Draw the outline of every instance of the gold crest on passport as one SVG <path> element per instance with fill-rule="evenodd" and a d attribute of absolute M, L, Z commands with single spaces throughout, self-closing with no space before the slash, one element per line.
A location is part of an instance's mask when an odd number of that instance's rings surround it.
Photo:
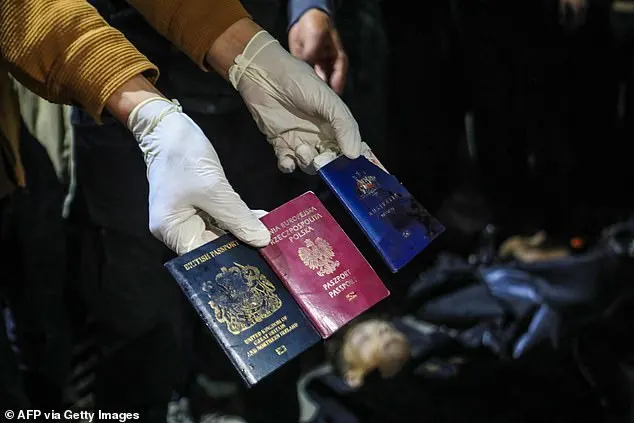
<path fill-rule="evenodd" d="M 289 292 L 260 254 L 259 250 L 240 242 L 232 234 L 223 234 L 218 238 L 191 251 L 169 261 L 165 265 L 181 288 L 190 303 L 221 347 L 247 386 L 251 387 L 320 341 L 321 337 Z"/>
<path fill-rule="evenodd" d="M 207 303 L 213 309 L 215 319 L 222 324 L 226 324 L 227 330 L 232 334 L 237 335 L 263 321 L 281 308 L 282 302 L 275 292 L 275 287 L 257 267 L 235 263 L 233 267 L 222 267 L 220 273 L 216 275 L 215 281 L 208 281 L 203 284 L 202 289 L 211 298 L 210 292 L 214 292 L 213 299 Z"/>
<path fill-rule="evenodd" d="M 335 254 L 331 245 L 325 240 L 319 237 L 314 240 L 308 239 L 304 240 L 305 246 L 298 249 L 298 255 L 303 263 L 312 270 L 317 270 L 317 276 L 323 276 L 331 274 L 339 267 L 340 263 L 339 261 L 334 259 Z"/>

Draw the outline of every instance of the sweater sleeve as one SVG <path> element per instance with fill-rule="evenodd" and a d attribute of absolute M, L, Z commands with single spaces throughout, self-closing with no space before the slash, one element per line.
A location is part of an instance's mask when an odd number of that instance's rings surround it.
<path fill-rule="evenodd" d="M 143 72 L 153 81 L 158 75 L 158 69 L 133 47 L 121 33 L 108 25 L 100 16 L 97 11 L 84 0 L 1 0 L 0 8 L 0 53 L 14 77 L 35 93 L 52 102 L 69 104 L 76 103 L 83 107 L 98 121 L 107 99 L 126 81 Z"/>
<path fill-rule="evenodd" d="M 288 0 L 288 28 L 294 25 L 301 17 L 305 12 L 311 9 L 318 9 L 332 16 L 333 9 L 330 0 Z"/>
<path fill-rule="evenodd" d="M 192 59 L 201 69 L 206 69 L 205 60 L 206 54 L 216 39 L 232 25 L 241 19 L 251 17 L 238 0 L 128 0 L 145 18 L 156 30 Z"/>

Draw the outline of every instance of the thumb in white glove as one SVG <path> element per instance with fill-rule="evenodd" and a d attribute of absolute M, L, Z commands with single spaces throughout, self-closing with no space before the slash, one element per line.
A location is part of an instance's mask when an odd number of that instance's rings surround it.
<path fill-rule="evenodd" d="M 384 171 L 384 172 L 389 173 L 382 163 L 378 159 L 374 153 L 370 148 L 367 143 L 363 142 L 361 144 L 361 153 L 364 157 Z M 314 159 L 314 168 L 317 170 L 326 165 L 337 158 L 337 154 L 331 151 L 328 151 L 318 155 Z"/>
<path fill-rule="evenodd" d="M 278 158 L 278 166 L 282 172 L 290 173 L 298 166 L 308 173 L 315 173 L 313 161 L 316 156 L 327 151 L 335 151 L 353 159 L 359 156 L 361 151 L 361 139 L 357 123 L 343 101 L 323 82 L 309 65 L 293 57 L 266 31 L 259 31 L 249 42 L 242 53 L 234 59 L 234 65 L 229 68 L 229 78 L 232 84 L 240 93 L 259 128 L 273 147 Z"/>
<path fill-rule="evenodd" d="M 270 241 L 270 233 L 235 192 L 227 180 L 217 155 L 210 142 L 199 127 L 184 113 L 179 105 L 158 97 L 143 102 L 132 111 L 128 120 L 128 125 L 144 154 L 149 184 L 149 224 L 151 233 L 170 248 L 179 254 L 183 254 L 217 238 L 222 232 L 205 224 L 204 214 L 209 215 L 217 224 L 248 244 L 258 247 L 266 246 Z"/>

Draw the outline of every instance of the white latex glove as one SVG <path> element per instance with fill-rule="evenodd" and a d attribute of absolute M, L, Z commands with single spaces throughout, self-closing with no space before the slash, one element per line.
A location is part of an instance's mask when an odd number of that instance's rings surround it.
<path fill-rule="evenodd" d="M 232 233 L 241 240 L 256 247 L 263 247 L 271 241 L 269 232 L 233 189 L 227 180 L 215 150 L 200 128 L 184 113 L 179 105 L 158 97 L 141 103 L 130 114 L 128 125 L 144 154 L 149 184 L 149 221 L 151 233 L 170 248 L 179 254 L 183 254 L 217 238 L 223 232 L 209 225 L 210 216 L 216 225 Z"/>
<path fill-rule="evenodd" d="M 344 103 L 319 77 L 308 64 L 291 56 L 267 31 L 259 31 L 249 42 L 242 53 L 236 57 L 228 72 L 231 83 L 240 93 L 261 132 L 265 135 L 272 146 L 278 159 L 278 167 L 282 172 L 290 173 L 298 166 L 307 173 L 315 173 L 313 161 L 319 154 L 331 152 L 340 153 L 354 159 L 361 154 L 361 139 L 357 123 Z"/>

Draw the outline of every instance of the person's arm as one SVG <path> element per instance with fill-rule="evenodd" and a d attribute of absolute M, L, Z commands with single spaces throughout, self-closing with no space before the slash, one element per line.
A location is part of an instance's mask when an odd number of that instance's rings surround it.
<path fill-rule="evenodd" d="M 120 100 L 157 94 L 151 83 L 140 75 L 145 75 L 151 80 L 158 78 L 158 69 L 133 47 L 121 33 L 108 25 L 100 16 L 97 11 L 84 0 L 20 0 L 1 0 L 0 5 L 0 50 L 2 59 L 7 62 L 11 74 L 33 92 L 50 101 L 67 104 L 74 103 L 79 104 L 98 120 L 106 104 L 110 101 L 109 110 L 121 119 L 126 112 L 115 109 L 128 103 Z"/>
<path fill-rule="evenodd" d="M 240 54 L 248 42 L 261 28 L 250 20 L 250 16 L 238 0 L 127 0 L 131 5 L 140 12 L 149 23 L 161 34 L 187 55 L 202 69 L 207 70 L 211 67 L 227 79 L 227 70 L 232 64 L 235 57 Z"/>
<path fill-rule="evenodd" d="M 288 40 L 290 52 L 296 57 L 312 65 L 316 73 L 338 94 L 342 93 L 345 85 L 348 66 L 348 59 L 332 16 L 333 6 L 332 1 L 324 0 L 289 0 L 289 17 Z"/>
<path fill-rule="evenodd" d="M 150 81 L 141 75 L 137 75 L 123 84 L 106 100 L 105 107 L 115 118 L 125 125 L 127 125 L 129 116 L 135 107 L 147 100 L 158 97 L 164 97 L 155 87 Z"/>
<path fill-rule="evenodd" d="M 229 68 L 234 65 L 234 61 L 238 55 L 242 54 L 249 42 L 258 32 L 262 31 L 261 27 L 248 18 L 243 18 L 232 25 L 219 37 L 211 44 L 206 53 L 204 61 L 205 65 L 212 68 L 224 78 L 229 80 Z"/>

